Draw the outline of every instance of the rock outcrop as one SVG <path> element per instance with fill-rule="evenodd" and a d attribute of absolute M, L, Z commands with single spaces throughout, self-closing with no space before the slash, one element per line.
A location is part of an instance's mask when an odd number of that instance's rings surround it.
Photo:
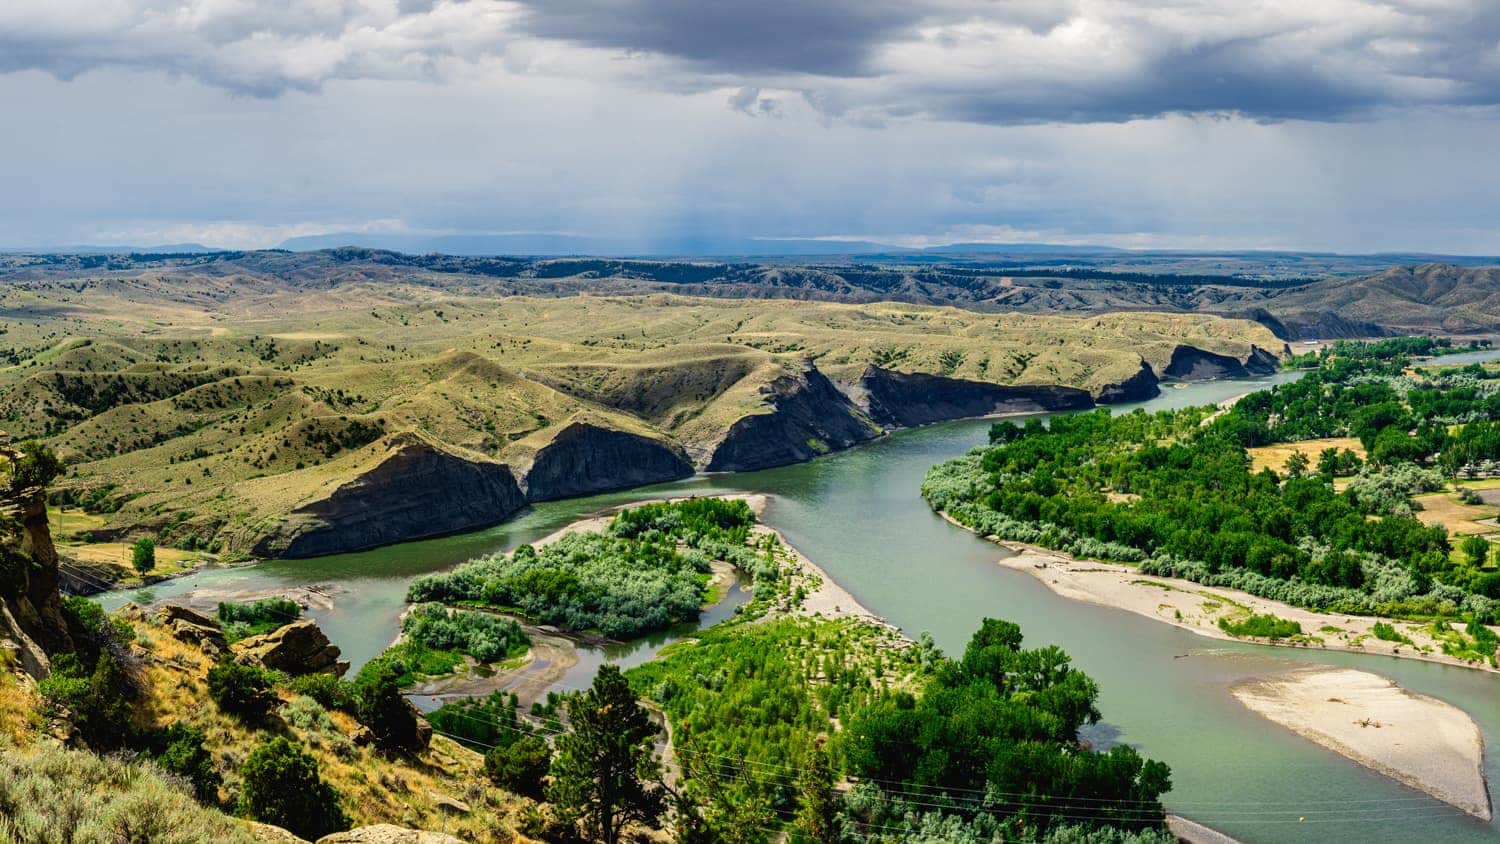
<path fill-rule="evenodd" d="M 1118 383 L 1106 385 L 1100 389 L 1094 400 L 1100 404 L 1112 404 L 1147 400 L 1160 394 L 1159 379 L 1149 363 L 1142 359 L 1139 371 Z"/>
<path fill-rule="evenodd" d="M 1076 388 L 1053 386 L 1008 386 L 920 373 L 904 373 L 868 366 L 855 385 L 864 409 L 872 420 L 888 428 L 909 427 L 941 421 L 1001 413 L 1030 413 L 1091 408 L 1095 403 L 1087 392 Z"/>
<path fill-rule="evenodd" d="M 309 619 L 302 619 L 285 625 L 269 633 L 248 637 L 234 644 L 233 649 L 238 661 L 295 676 L 319 673 L 341 676 L 349 669 L 349 663 L 340 660 L 340 649 L 331 643 L 315 622 Z"/>
<path fill-rule="evenodd" d="M 51 538 L 46 510 L 44 489 L 37 487 L 7 493 L 0 501 L 0 509 L 20 525 L 17 540 L 0 543 L 0 639 L 12 639 L 23 670 L 39 679 L 51 672 L 48 654 L 71 651 L 74 644 L 61 605 L 59 559 Z M 14 461 L 19 454 L 7 448 L 0 455 Z"/>
<path fill-rule="evenodd" d="M 768 410 L 744 415 L 732 423 L 705 463 L 707 471 L 745 471 L 772 467 L 803 461 L 875 438 L 881 431 L 810 361 L 806 361 L 800 373 L 779 376 L 761 388 L 760 395 Z"/>
<path fill-rule="evenodd" d="M 295 508 L 286 520 L 261 536 L 253 545 L 252 554 L 270 557 L 306 557 L 352 551 L 402 541 L 451 533 L 496 524 L 525 505 L 525 499 L 509 466 L 464 455 L 439 445 L 416 433 L 399 433 L 384 439 L 385 454 L 376 464 L 323 497 Z"/>
<path fill-rule="evenodd" d="M 1277 358 L 1271 353 L 1252 345 L 1249 355 L 1243 360 L 1230 356 L 1206 351 L 1192 346 L 1178 345 L 1173 351 L 1170 361 L 1163 373 L 1165 377 L 1181 381 L 1196 381 L 1226 378 L 1238 378 L 1274 373 L 1277 368 Z"/>
<path fill-rule="evenodd" d="M 661 439 L 605 427 L 585 421 L 575 421 L 565 425 L 537 449 L 524 476 L 526 496 L 531 501 L 544 501 L 669 481 L 691 476 L 694 470 L 682 449 Z"/>

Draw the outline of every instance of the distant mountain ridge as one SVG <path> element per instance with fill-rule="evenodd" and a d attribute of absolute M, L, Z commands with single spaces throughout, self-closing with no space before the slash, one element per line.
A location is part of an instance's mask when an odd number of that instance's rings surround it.
<path fill-rule="evenodd" d="M 16 280 L 173 271 L 264 284 L 267 295 L 284 286 L 330 288 L 347 283 L 398 281 L 488 295 L 558 296 L 585 293 L 625 295 L 665 292 L 730 299 L 797 299 L 852 303 L 891 302 L 951 306 L 982 312 L 1099 314 L 1124 311 L 1203 313 L 1257 320 L 1286 341 L 1412 333 L 1484 334 L 1500 332 L 1500 267 L 1457 266 L 1446 262 L 1390 267 L 1356 277 L 1286 275 L 1296 264 L 1281 264 L 1273 277 L 1206 272 L 1152 271 L 1134 254 L 1117 261 L 1105 255 L 1096 261 L 1060 261 L 1053 257 L 935 261 L 901 256 L 860 260 L 844 256 L 809 257 L 803 260 L 686 260 L 591 257 L 541 259 L 405 253 L 357 247 L 307 252 L 273 250 L 192 255 L 0 255 L 0 278 Z M 1198 261 L 1165 264 L 1189 270 L 1238 266 Z"/>
<path fill-rule="evenodd" d="M 1066 254 L 1093 255 L 1119 253 L 1125 250 L 1106 246 L 1039 243 L 955 243 L 922 248 L 908 247 L 868 240 L 836 240 L 812 238 L 681 237 L 631 239 L 543 233 L 524 233 L 473 235 L 429 235 L 345 232 L 287 238 L 276 248 L 299 252 L 354 247 L 395 251 L 410 254 L 441 254 L 470 257 L 489 256 L 561 257 L 662 257 L 685 258 L 724 257 L 797 257 L 816 256 L 1008 254 Z"/>

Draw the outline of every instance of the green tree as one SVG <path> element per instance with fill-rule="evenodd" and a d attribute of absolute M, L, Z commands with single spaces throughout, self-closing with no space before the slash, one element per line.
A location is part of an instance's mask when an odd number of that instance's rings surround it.
<path fill-rule="evenodd" d="M 132 565 L 138 574 L 144 575 L 154 569 L 156 561 L 154 541 L 148 537 L 142 537 L 134 543 L 132 551 Z"/>
<path fill-rule="evenodd" d="M 517 738 L 509 744 L 491 748 L 484 756 L 484 770 L 491 780 L 501 787 L 516 794 L 538 800 L 543 798 L 545 790 L 545 779 L 551 764 L 551 751 L 545 740 L 539 737 L 526 735 Z"/>
<path fill-rule="evenodd" d="M 590 690 L 568 701 L 568 732 L 557 739 L 557 756 L 552 765 L 553 781 L 547 793 L 561 820 L 574 826 L 590 840 L 610 844 L 618 842 L 624 829 L 632 823 L 654 828 L 664 809 L 664 790 L 660 784 L 660 765 L 652 750 L 659 728 L 637 701 L 616 665 L 601 666 Z"/>
<path fill-rule="evenodd" d="M 374 734 L 377 745 L 386 750 L 416 752 L 425 748 L 430 740 L 431 732 L 422 729 L 421 717 L 401 694 L 399 685 L 400 671 L 386 660 L 374 660 L 362 669 L 353 684 L 353 696 L 357 719 Z"/>
<path fill-rule="evenodd" d="M 241 815 L 257 821 L 282 827 L 305 839 L 315 840 L 329 833 L 349 828 L 350 820 L 340 805 L 337 791 L 321 778 L 317 760 L 302 750 L 300 746 L 278 736 L 256 748 L 241 767 L 242 785 L 238 808 Z"/>
<path fill-rule="evenodd" d="M 1471 565 L 1478 567 L 1484 566 L 1488 559 L 1490 547 L 1490 543 L 1481 536 L 1473 535 L 1465 538 L 1460 545 L 1461 550 Z"/>
<path fill-rule="evenodd" d="M 1293 477 L 1300 477 L 1306 473 L 1310 464 L 1309 458 L 1304 453 L 1297 451 L 1290 455 L 1285 464 L 1284 469 L 1288 476 Z"/>
<path fill-rule="evenodd" d="M 811 844 L 839 844 L 843 839 L 839 822 L 840 801 L 834 786 L 835 778 L 828 752 L 820 737 L 812 749 L 799 779 L 801 802 L 795 821 L 794 840 Z"/>
<path fill-rule="evenodd" d="M 46 487 L 62 472 L 62 463 L 51 449 L 33 440 L 29 440 L 20 445 L 18 457 L 13 458 L 11 464 L 10 491 L 17 492 L 32 487 Z"/>
<path fill-rule="evenodd" d="M 1331 447 L 1324 449 L 1320 452 L 1317 467 L 1318 474 L 1327 476 L 1331 478 L 1339 474 L 1343 464 L 1337 448 Z"/>

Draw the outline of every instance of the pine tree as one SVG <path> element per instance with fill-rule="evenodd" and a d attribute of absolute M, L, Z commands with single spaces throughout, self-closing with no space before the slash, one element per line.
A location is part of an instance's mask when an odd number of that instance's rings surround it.
<path fill-rule="evenodd" d="M 801 802 L 795 821 L 795 829 L 798 840 L 823 844 L 839 844 L 843 839 L 838 817 L 840 807 L 838 795 L 834 787 L 835 779 L 831 761 L 821 736 L 814 744 L 799 779 Z"/>
<path fill-rule="evenodd" d="M 653 751 L 659 728 L 639 704 L 616 665 L 602 665 L 589 691 L 568 701 L 568 732 L 557 739 L 557 754 L 552 766 L 553 781 L 547 794 L 560 819 L 577 827 L 589 840 L 615 844 L 631 823 L 655 828 L 664 809 L 665 792 L 660 783 L 661 769 Z"/>

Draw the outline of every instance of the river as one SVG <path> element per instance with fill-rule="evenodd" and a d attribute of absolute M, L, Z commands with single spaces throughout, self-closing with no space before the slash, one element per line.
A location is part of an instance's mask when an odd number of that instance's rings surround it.
<path fill-rule="evenodd" d="M 1169 809 L 1248 842 L 1493 841 L 1500 837 L 1500 821 L 1488 824 L 1367 770 L 1248 712 L 1228 693 L 1235 681 L 1309 663 L 1352 666 L 1383 674 L 1412 690 L 1446 700 L 1473 715 L 1491 745 L 1500 737 L 1500 684 L 1494 675 L 1450 666 L 1386 657 L 1220 642 L 1122 611 L 1069 601 L 1055 595 L 1030 575 L 994 565 L 1007 551 L 944 522 L 930 511 L 917 492 L 927 468 L 985 442 L 990 421 L 968 420 L 902 431 L 867 445 L 803 464 L 750 473 L 701 477 L 667 485 L 539 505 L 512 521 L 484 531 L 356 553 L 203 572 L 147 590 L 112 593 L 105 603 L 168 597 L 201 587 L 262 589 L 333 583 L 337 588 L 333 609 L 310 612 L 357 667 L 393 639 L 406 583 L 417 574 L 443 569 L 476 555 L 538 539 L 583 515 L 613 505 L 666 494 L 767 493 L 772 497 L 765 518 L 867 607 L 914 635 L 928 630 L 948 653 L 958 655 L 983 616 L 1002 617 L 1022 625 L 1028 645 L 1058 644 L 1100 684 L 1103 721 L 1087 735 L 1095 744 L 1127 743 L 1171 765 L 1174 788 L 1165 801 Z M 1296 376 L 1284 373 L 1266 378 L 1202 383 L 1165 389 L 1161 397 L 1116 411 L 1208 404 Z M 634 664 L 656 652 L 663 638 L 595 655 L 563 682 L 571 686 L 604 657 Z M 1492 753 L 1485 760 L 1490 782 L 1500 782 L 1500 763 Z"/>

